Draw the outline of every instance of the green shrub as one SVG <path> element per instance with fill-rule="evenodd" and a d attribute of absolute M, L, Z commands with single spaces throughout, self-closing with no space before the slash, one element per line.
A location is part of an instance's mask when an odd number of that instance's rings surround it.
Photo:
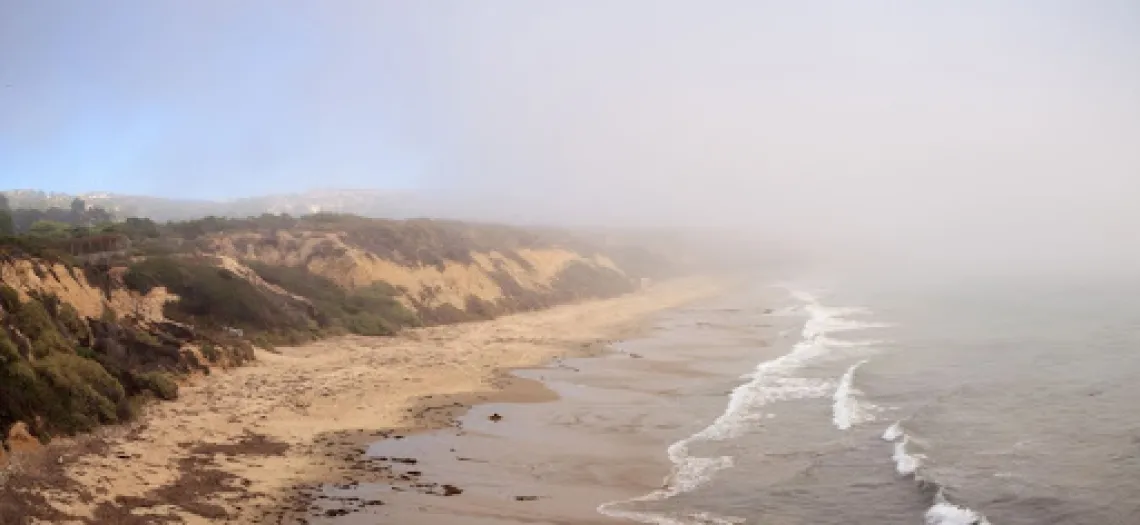
<path fill-rule="evenodd" d="M 0 366 L 15 363 L 21 359 L 18 347 L 11 340 L 6 330 L 0 327 Z"/>
<path fill-rule="evenodd" d="M 85 337 L 88 333 L 88 327 L 85 321 L 81 317 L 78 311 L 69 303 L 63 303 L 59 305 L 58 318 L 63 327 L 70 332 L 71 335 L 78 337 Z"/>
<path fill-rule="evenodd" d="M 580 261 L 574 261 L 561 270 L 552 283 L 555 291 L 564 299 L 610 297 L 629 292 L 636 288 L 633 281 L 615 270 L 608 268 L 591 266 Z"/>
<path fill-rule="evenodd" d="M 252 344 L 263 349 L 268 350 L 273 350 L 275 346 L 271 337 L 266 334 L 256 334 L 249 338 L 249 339 Z"/>
<path fill-rule="evenodd" d="M 380 316 L 354 315 L 344 320 L 345 327 L 348 331 L 355 334 L 369 336 L 387 336 L 395 334 L 398 330 L 398 326 Z"/>
<path fill-rule="evenodd" d="M 48 220 L 40 220 L 33 223 L 28 230 L 29 235 L 42 238 L 59 239 L 68 238 L 71 234 L 74 226 L 63 222 Z"/>
<path fill-rule="evenodd" d="M 53 352 L 59 351 L 64 352 L 70 351 L 71 346 L 57 328 L 48 313 L 40 302 L 34 299 L 22 304 L 12 317 L 12 322 L 32 343 L 32 353 L 37 358 L 42 358 Z"/>
<path fill-rule="evenodd" d="M 216 363 L 220 359 L 221 355 L 216 346 L 209 342 L 205 342 L 207 343 L 203 343 L 200 349 L 202 355 L 210 362 Z"/>
<path fill-rule="evenodd" d="M 132 265 L 124 278 L 133 289 L 145 293 L 156 286 L 163 286 L 181 298 L 164 306 L 164 313 L 171 319 L 215 330 L 230 327 L 240 328 L 249 333 L 281 333 L 306 324 L 308 306 L 300 301 L 262 289 L 228 270 L 214 266 L 207 261 L 182 258 L 155 257 Z"/>
<path fill-rule="evenodd" d="M 179 388 L 176 382 L 172 379 L 170 375 L 164 372 L 153 371 L 135 375 L 135 380 L 143 389 L 152 393 L 160 399 L 167 400 L 173 400 L 178 398 Z"/>
<path fill-rule="evenodd" d="M 19 309 L 20 303 L 18 291 L 10 286 L 0 283 L 0 304 L 6 312 L 14 312 Z"/>
<path fill-rule="evenodd" d="M 69 345 L 56 333 L 31 339 L 31 355 L 36 359 L 40 359 L 57 352 L 65 352 Z"/>
<path fill-rule="evenodd" d="M 315 274 L 301 266 L 280 266 L 251 262 L 250 267 L 265 281 L 278 286 L 294 294 L 305 297 L 316 307 L 321 324 L 320 329 L 333 333 L 343 329 L 354 334 L 375 336 L 392 335 L 404 326 L 420 326 L 421 320 L 394 297 L 400 294 L 398 289 L 383 281 L 378 281 L 368 286 L 350 291 L 344 289 L 328 278 Z"/>
<path fill-rule="evenodd" d="M 123 282 L 128 288 L 141 294 L 146 294 L 156 287 L 162 286 L 166 283 L 178 283 L 184 280 L 182 268 L 177 260 L 167 257 L 154 257 L 132 265 L 123 276 Z"/>
<path fill-rule="evenodd" d="M 12 319 L 14 324 L 23 333 L 30 338 L 34 339 L 40 337 L 47 332 L 55 330 L 55 326 L 46 310 L 40 302 L 35 300 L 31 300 L 22 304 L 16 311 Z"/>
<path fill-rule="evenodd" d="M 132 421 L 138 419 L 143 413 L 146 400 L 145 396 L 131 396 L 119 403 L 117 410 L 118 420 L 122 422 Z"/>
<path fill-rule="evenodd" d="M 69 433 L 89 430 L 102 423 L 112 423 L 118 421 L 118 404 L 126 397 L 122 385 L 103 368 L 98 362 L 68 353 L 54 353 L 33 363 L 32 367 L 39 381 L 40 401 L 51 427 Z"/>
<path fill-rule="evenodd" d="M 27 361 L 17 360 L 0 364 L 0 429 L 6 429 L 9 425 L 18 421 L 33 421 L 36 416 L 46 415 L 44 408 L 49 399 L 54 401 L 54 396 L 40 380 L 35 371 Z"/>

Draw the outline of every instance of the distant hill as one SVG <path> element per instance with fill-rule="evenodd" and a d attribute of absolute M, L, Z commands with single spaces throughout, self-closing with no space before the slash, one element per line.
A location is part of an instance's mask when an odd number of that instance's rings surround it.
<path fill-rule="evenodd" d="M 157 197 L 96 192 L 79 194 L 71 194 L 33 190 L 10 190 L 1 192 L 6 195 L 12 209 L 33 209 L 68 208 L 77 197 L 89 205 L 105 209 L 118 219 L 133 217 L 149 218 L 158 222 L 189 220 L 209 216 L 242 218 L 266 213 L 277 214 L 304 215 L 321 212 L 352 214 L 367 217 L 396 219 L 431 216 L 455 216 L 438 204 L 432 204 L 417 194 L 374 190 L 316 190 L 300 193 L 271 195 L 220 201 L 170 199 Z"/>

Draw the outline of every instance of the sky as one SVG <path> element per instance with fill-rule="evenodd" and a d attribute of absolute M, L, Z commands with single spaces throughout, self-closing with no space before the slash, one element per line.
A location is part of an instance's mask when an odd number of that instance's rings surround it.
<path fill-rule="evenodd" d="M 948 246 L 1030 257 L 1035 249 L 1055 258 L 1084 249 L 1119 255 L 1140 224 L 1134 203 L 1140 195 L 1140 3 L 1128 0 L 965 0 L 960 2 L 689 0 L 302 1 L 0 0 L 0 187 L 31 187 L 69 192 L 99 190 L 181 197 L 224 198 L 332 187 L 395 189 L 458 194 L 486 210 L 577 222 L 753 227 L 823 242 L 887 249 L 891 244 L 952 258 Z"/>

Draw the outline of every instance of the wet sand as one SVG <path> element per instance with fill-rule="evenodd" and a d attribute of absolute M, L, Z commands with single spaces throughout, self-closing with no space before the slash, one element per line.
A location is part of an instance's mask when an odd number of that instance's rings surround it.
<path fill-rule="evenodd" d="M 92 436 L 53 445 L 41 455 L 13 460 L 0 494 L 26 515 L 0 517 L 0 523 L 301 523 L 325 518 L 318 493 L 326 483 L 347 484 L 389 480 L 395 471 L 390 464 L 360 457 L 371 441 L 457 424 L 456 418 L 476 403 L 550 400 L 556 395 L 536 382 L 513 378 L 506 370 L 539 365 L 554 359 L 601 354 L 610 341 L 634 334 L 649 315 L 719 293 L 719 283 L 694 279 L 665 283 L 626 297 L 566 306 L 484 322 L 416 330 L 391 338 L 346 337 L 260 355 L 257 364 L 202 378 L 183 389 L 179 401 L 153 405 L 139 425 L 106 429 Z"/>
<path fill-rule="evenodd" d="M 609 499 L 630 497 L 652 491 L 669 469 L 661 457 L 662 446 L 658 439 L 636 432 L 644 422 L 640 417 L 629 417 L 621 408 L 645 402 L 634 392 L 583 387 L 579 392 L 568 384 L 556 385 L 556 401 L 498 402 L 478 405 L 457 420 L 457 426 L 400 439 L 387 439 L 371 445 L 366 455 L 392 467 L 387 479 L 355 485 L 347 489 L 333 487 L 322 491 L 321 510 L 347 509 L 345 518 L 316 520 L 312 523 L 364 524 L 375 522 L 378 515 L 386 522 L 413 524 L 463 523 L 468 524 L 544 523 L 590 524 L 614 522 L 596 513 L 596 505 Z M 591 374 L 590 368 L 633 360 L 627 356 L 597 358 L 594 363 L 568 362 L 583 374 Z M 522 372 L 526 376 L 574 374 L 566 369 Z M 382 501 L 385 505 L 369 508 L 356 501 Z M 439 497 L 445 493 L 449 486 L 455 497 Z M 542 383 L 524 380 L 543 388 Z M 603 404 L 612 410 L 598 410 Z"/>
<path fill-rule="evenodd" d="M 723 408 L 724 391 L 737 381 L 742 364 L 750 364 L 765 341 L 726 334 L 723 329 L 693 324 L 677 326 L 676 321 L 692 323 L 688 313 L 677 312 L 655 329 L 635 339 L 612 344 L 612 351 L 600 356 L 559 361 L 547 367 L 515 371 L 520 383 L 552 390 L 556 399 L 537 402 L 496 402 L 477 405 L 448 428 L 374 443 L 363 457 L 386 469 L 383 477 L 315 491 L 319 516 L 313 524 L 360 525 L 377 523 L 505 525 L 527 523 L 556 524 L 611 524 L 623 522 L 597 513 L 598 504 L 641 496 L 660 488 L 671 467 L 664 452 L 670 444 L 700 429 Z"/>

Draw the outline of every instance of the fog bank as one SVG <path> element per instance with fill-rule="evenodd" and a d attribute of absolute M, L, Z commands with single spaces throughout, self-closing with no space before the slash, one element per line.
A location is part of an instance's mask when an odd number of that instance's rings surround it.
<path fill-rule="evenodd" d="M 1126 0 L 1083 2 L 810 2 L 638 0 L 608 1 L 263 2 L 214 1 L 171 4 L 126 1 L 93 12 L 51 8 L 55 1 L 3 8 L 0 42 L 14 91 L 0 103 L 0 153 L 23 160 L 10 173 L 38 173 L 30 152 L 41 151 L 58 175 L 71 160 L 95 184 L 180 195 L 235 196 L 326 187 L 394 188 L 438 196 L 469 216 L 526 223 L 707 229 L 812 253 L 916 265 L 975 266 L 1128 267 L 1140 262 L 1132 231 L 1140 221 L 1133 204 L 1140 185 L 1140 5 Z"/>

